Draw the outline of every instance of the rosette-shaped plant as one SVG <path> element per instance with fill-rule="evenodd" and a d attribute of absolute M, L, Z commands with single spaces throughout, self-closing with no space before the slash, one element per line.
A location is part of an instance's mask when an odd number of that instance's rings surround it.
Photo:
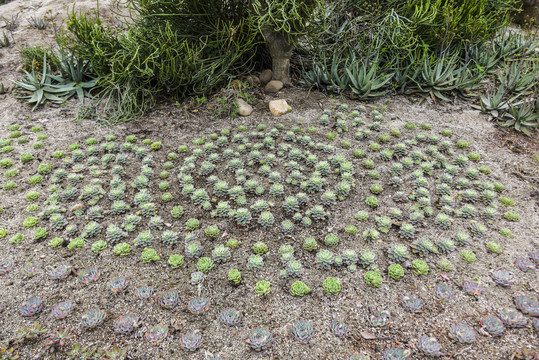
<path fill-rule="evenodd" d="M 153 287 L 149 286 L 142 286 L 138 288 L 137 288 L 135 292 L 135 294 L 138 299 L 145 300 L 150 298 L 154 294 L 154 290 Z"/>
<path fill-rule="evenodd" d="M 403 349 L 397 348 L 391 348 L 384 351 L 382 360 L 407 360 L 411 354 L 411 352 L 412 351 Z"/>
<path fill-rule="evenodd" d="M 449 335 L 452 339 L 464 344 L 474 343 L 476 339 L 476 334 L 473 328 L 463 323 L 458 324 L 453 324 L 450 326 Z"/>
<path fill-rule="evenodd" d="M 97 308 L 90 310 L 83 314 L 81 321 L 82 326 L 91 329 L 96 327 L 102 324 L 105 320 L 106 316 L 106 312 Z"/>
<path fill-rule="evenodd" d="M 408 249 L 406 245 L 400 244 L 394 244 L 389 248 L 388 253 L 388 257 L 392 260 L 399 263 L 403 262 L 409 258 Z"/>
<path fill-rule="evenodd" d="M 273 336 L 267 327 L 258 327 L 250 331 L 248 338 L 246 341 L 251 348 L 256 351 L 261 351 L 266 349 L 271 346 L 273 340 Z"/>
<path fill-rule="evenodd" d="M 126 335 L 132 332 L 140 325 L 139 318 L 134 315 L 131 314 L 127 315 L 122 315 L 113 322 L 113 330 L 114 332 Z"/>
<path fill-rule="evenodd" d="M 419 337 L 417 344 L 417 348 L 427 356 L 437 357 L 444 356 L 441 352 L 441 347 L 438 341 L 435 337 L 431 337 L 424 335 Z"/>
<path fill-rule="evenodd" d="M 61 265 L 57 267 L 48 272 L 48 275 L 51 279 L 56 280 L 64 280 L 70 275 L 72 271 L 72 267 L 67 265 Z"/>
<path fill-rule="evenodd" d="M 312 326 L 308 321 L 302 320 L 298 320 L 292 324 L 291 331 L 291 335 L 298 340 L 303 343 L 307 343 L 312 339 L 313 335 L 313 330 Z"/>
<path fill-rule="evenodd" d="M 398 264 L 392 264 L 388 266 L 388 276 L 395 280 L 397 280 L 404 276 L 404 270 L 402 266 Z"/>
<path fill-rule="evenodd" d="M 195 331 L 190 331 L 183 333 L 180 339 L 180 346 L 183 350 L 188 351 L 196 351 L 202 345 L 203 341 L 202 335 L 199 333 Z"/>
<path fill-rule="evenodd" d="M 154 345 L 155 345 L 165 340 L 169 333 L 168 326 L 160 323 L 155 325 L 151 326 L 145 334 L 145 339 Z"/>
<path fill-rule="evenodd" d="M 341 281 L 337 279 L 332 277 L 327 277 L 323 283 L 323 288 L 325 293 L 331 295 L 337 295 L 341 290 Z"/>
<path fill-rule="evenodd" d="M 188 304 L 188 309 L 191 313 L 196 314 L 201 314 L 208 310 L 209 310 L 211 304 L 211 300 L 210 298 L 202 297 L 194 297 L 196 298 L 191 299 Z"/>
<path fill-rule="evenodd" d="M 367 271 L 364 275 L 364 280 L 367 285 L 371 287 L 377 288 L 380 287 L 383 282 L 383 279 L 378 270 L 373 270 L 375 271 Z"/>
<path fill-rule="evenodd" d="M 507 287 L 513 284 L 514 283 L 514 279 L 511 273 L 508 272 L 504 270 L 496 270 L 491 273 L 490 276 L 494 282 L 498 285 L 505 287 Z"/>
<path fill-rule="evenodd" d="M 462 287 L 463 291 L 469 295 L 471 296 L 475 296 L 479 295 L 484 291 L 484 287 L 475 282 L 467 282 L 462 285 Z"/>
<path fill-rule="evenodd" d="M 123 277 L 117 277 L 119 278 L 114 278 L 108 281 L 107 285 L 108 289 L 112 291 L 114 293 L 118 293 L 122 292 L 126 289 L 128 284 L 127 280 Z"/>
<path fill-rule="evenodd" d="M 369 322 L 371 326 L 376 327 L 384 327 L 389 325 L 391 321 L 391 317 L 389 312 L 384 310 L 383 311 L 375 312 L 369 315 Z"/>
<path fill-rule="evenodd" d="M 453 297 L 454 293 L 453 289 L 449 286 L 444 284 L 439 284 L 435 286 L 434 292 L 437 298 L 438 298 L 443 301 L 445 301 L 449 300 Z"/>
<path fill-rule="evenodd" d="M 533 262 L 529 259 L 525 257 L 517 257 L 514 262 L 515 267 L 522 271 L 522 272 L 526 272 L 530 270 L 535 270 L 536 267 L 534 262 Z"/>
<path fill-rule="evenodd" d="M 519 295 L 514 298 L 515 305 L 518 310 L 525 314 L 536 317 L 539 317 L 539 301 L 537 297 L 531 296 L 527 296 Z"/>
<path fill-rule="evenodd" d="M 484 317 L 481 321 L 481 323 L 484 329 L 490 334 L 494 336 L 501 336 L 505 333 L 505 328 L 502 322 L 498 317 L 493 315 L 491 315 Z"/>
<path fill-rule="evenodd" d="M 51 312 L 51 317 L 54 319 L 62 319 L 66 317 L 70 314 L 73 308 L 73 302 L 70 300 L 66 300 L 55 305 Z"/>
<path fill-rule="evenodd" d="M 42 300 L 38 297 L 31 297 L 29 298 L 23 302 L 19 308 L 19 312 L 21 316 L 26 317 L 34 316 L 35 315 L 42 311 L 43 307 L 43 303 Z"/>
<path fill-rule="evenodd" d="M 170 290 L 165 292 L 158 298 L 160 306 L 166 309 L 173 309 L 179 302 L 179 296 L 177 291 L 173 290 Z"/>
<path fill-rule="evenodd" d="M 219 314 L 219 320 L 224 324 L 230 327 L 237 325 L 241 320 L 242 316 L 241 312 L 237 310 L 234 308 L 229 308 L 222 310 Z"/>
<path fill-rule="evenodd" d="M 419 312 L 421 311 L 424 305 L 424 304 L 423 300 L 416 295 L 414 294 L 408 294 L 403 296 L 400 300 L 401 305 L 407 310 L 414 313 Z"/>
<path fill-rule="evenodd" d="M 505 309 L 500 309 L 497 313 L 498 316 L 503 323 L 509 327 L 515 327 L 513 328 L 523 327 L 527 325 L 527 318 L 520 312 L 513 308 L 503 308 Z"/>

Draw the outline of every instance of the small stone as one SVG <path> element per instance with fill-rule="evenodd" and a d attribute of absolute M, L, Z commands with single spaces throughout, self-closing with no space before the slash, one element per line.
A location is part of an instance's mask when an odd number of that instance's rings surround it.
<path fill-rule="evenodd" d="M 284 99 L 281 99 L 277 100 L 273 100 L 269 102 L 269 108 L 271 112 L 274 116 L 280 116 L 284 114 L 285 114 L 291 110 L 291 108 Z"/>
<path fill-rule="evenodd" d="M 252 106 L 242 99 L 237 99 L 236 102 L 238 105 L 238 114 L 242 116 L 249 116 L 252 112 L 253 110 Z"/>
<path fill-rule="evenodd" d="M 272 80 L 265 86 L 264 91 L 267 93 L 275 93 L 282 89 L 283 88 L 283 84 L 281 81 L 277 80 Z"/>
<path fill-rule="evenodd" d="M 259 77 L 260 82 L 262 86 L 266 85 L 268 83 L 272 80 L 272 76 L 273 76 L 272 70 L 268 69 L 262 71 Z"/>
<path fill-rule="evenodd" d="M 250 75 L 245 78 L 245 81 L 249 86 L 254 87 L 259 87 L 261 83 L 260 79 L 256 76 L 252 75 Z"/>

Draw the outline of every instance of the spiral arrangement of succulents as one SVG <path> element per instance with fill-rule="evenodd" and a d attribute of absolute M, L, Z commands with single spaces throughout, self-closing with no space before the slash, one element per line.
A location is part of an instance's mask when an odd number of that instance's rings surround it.
<path fill-rule="evenodd" d="M 273 289 L 268 278 L 245 284 L 242 275 L 270 267 L 288 284 L 288 297 L 304 297 L 317 290 L 331 298 L 339 295 L 348 278 L 360 276 L 368 287 L 397 286 L 402 277 L 413 276 L 419 279 L 436 271 L 450 274 L 455 267 L 476 262 L 479 248 L 486 250 L 487 257 L 503 254 L 503 238 L 512 238 L 511 223 L 521 220 L 515 204 L 500 182 L 493 181 L 491 170 L 479 153 L 471 150 L 471 142 L 455 138 L 451 130 L 433 131 L 431 124 L 409 122 L 401 126 L 389 126 L 379 110 L 368 111 L 361 105 L 350 111 L 345 103 L 321 113 L 318 127 L 274 125 L 226 129 L 193 139 L 190 144 L 172 144 L 128 135 L 124 140 L 110 134 L 101 139 L 91 137 L 52 152 L 49 160 L 28 152 L 16 152 L 15 146 L 29 143 L 28 135 L 35 134 L 34 150 L 41 151 L 47 137 L 37 125 L 27 135 L 19 124 L 10 126 L 9 138 L 0 140 L 5 195 L 22 194 L 28 205 L 19 209 L 30 214 L 19 224 L 0 223 L 0 238 L 15 246 L 31 246 L 31 242 L 47 241 L 50 248 L 65 252 L 87 251 L 104 256 L 132 257 L 148 264 L 166 261 L 171 270 L 184 269 L 191 272 L 190 283 L 201 285 L 216 267 L 227 267 L 229 286 L 249 286 L 254 296 L 271 296 Z M 536 295 L 517 295 L 514 305 L 484 317 L 480 326 L 493 336 L 502 336 L 508 327 L 538 326 L 539 304 Z M 143 323 L 137 314 L 124 314 L 113 321 L 113 332 L 126 335 L 147 324 L 146 340 L 155 345 L 168 337 L 168 325 Z M 154 297 L 163 309 L 173 310 L 183 300 L 175 289 L 156 289 L 139 283 L 134 295 L 142 300 Z M 437 284 L 433 294 L 442 301 L 450 300 L 458 289 L 472 297 L 480 295 L 486 283 L 472 281 L 456 284 Z M 253 328 L 246 340 L 251 349 L 261 351 L 270 347 L 274 335 L 265 325 Z M 6 257 L 0 261 L 0 276 L 20 265 L 21 276 L 30 277 L 41 271 L 38 265 Z M 446 331 L 449 337 L 460 343 L 473 343 L 476 335 L 471 324 L 455 323 Z M 308 320 L 292 321 L 289 334 L 302 343 L 311 341 L 316 330 Z M 79 320 L 83 329 L 99 328 L 108 315 L 103 308 L 86 309 Z M 539 262 L 539 249 L 531 249 L 513 260 L 516 269 L 523 272 L 534 271 Z M 424 335 L 416 343 L 418 352 L 431 356 L 442 356 L 443 350 L 435 337 Z M 402 293 L 398 300 L 403 309 L 414 314 L 423 311 L 424 300 L 413 293 Z M 202 315 L 214 305 L 210 296 L 200 295 L 186 302 L 189 313 Z M 19 308 L 20 316 L 33 316 L 43 311 L 44 299 L 30 296 Z M 179 341 L 184 350 L 195 351 L 204 343 L 200 331 L 184 332 Z M 518 276 L 505 268 L 490 272 L 493 284 L 510 288 Z M 241 309 L 225 308 L 218 314 L 221 324 L 235 327 L 242 319 Z M 391 314 L 381 308 L 367 319 L 370 326 L 384 328 L 391 323 Z M 52 281 L 64 281 L 73 273 L 70 265 L 60 264 L 46 273 Z M 56 320 L 69 316 L 75 303 L 68 299 L 53 306 L 51 316 Z M 100 280 L 100 268 L 92 267 L 77 272 L 81 285 Z M 109 291 L 120 294 L 130 285 L 126 278 L 105 279 Z M 353 328 L 337 319 L 328 325 L 337 337 L 348 337 Z M 317 284 L 304 280 L 305 268 L 319 272 L 336 271 Z M 410 349 L 388 348 L 383 359 L 406 359 L 411 355 Z M 26 179 L 19 178 L 21 167 L 35 167 L 35 174 Z M 345 205 L 354 209 L 352 217 L 335 219 Z M 251 255 L 238 261 L 237 248 L 246 246 Z M 368 359 L 368 355 L 354 354 L 350 359 Z M 278 262 L 268 259 L 271 253 L 278 254 Z"/>

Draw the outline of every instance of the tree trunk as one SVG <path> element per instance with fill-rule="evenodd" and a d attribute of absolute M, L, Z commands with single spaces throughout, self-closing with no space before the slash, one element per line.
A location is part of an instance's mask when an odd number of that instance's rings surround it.
<path fill-rule="evenodd" d="M 289 72 L 290 64 L 290 59 L 294 46 L 280 33 L 269 30 L 262 31 L 266 41 L 266 45 L 272 58 L 272 64 L 273 80 L 281 80 L 285 85 L 290 84 Z"/>

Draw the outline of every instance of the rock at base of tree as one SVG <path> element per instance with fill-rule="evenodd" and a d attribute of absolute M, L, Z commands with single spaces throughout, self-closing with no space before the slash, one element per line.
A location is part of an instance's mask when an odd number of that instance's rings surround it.
<path fill-rule="evenodd" d="M 277 80 L 271 80 L 265 87 L 264 91 L 267 93 L 275 93 L 282 89 L 283 88 L 283 84 L 281 81 Z"/>
<path fill-rule="evenodd" d="M 252 106 L 242 99 L 236 99 L 236 103 L 238 104 L 238 114 L 241 116 L 248 116 L 252 113 L 253 109 Z"/>
<path fill-rule="evenodd" d="M 273 73 L 272 70 L 268 69 L 262 71 L 259 77 L 260 82 L 262 86 L 264 86 L 272 80 Z"/>
<path fill-rule="evenodd" d="M 291 108 L 284 99 L 281 99 L 277 100 L 273 100 L 269 102 L 269 108 L 271 112 L 274 116 L 280 116 L 284 114 L 285 114 L 291 110 Z"/>

